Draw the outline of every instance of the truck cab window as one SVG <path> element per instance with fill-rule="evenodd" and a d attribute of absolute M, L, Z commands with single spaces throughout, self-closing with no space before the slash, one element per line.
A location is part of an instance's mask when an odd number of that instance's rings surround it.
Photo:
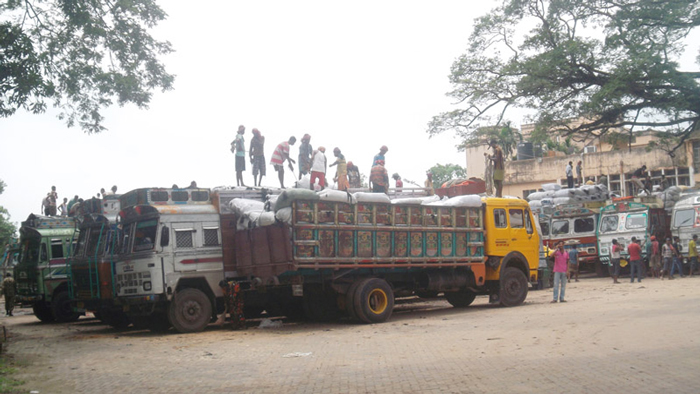
<path fill-rule="evenodd" d="M 506 228 L 507 226 L 506 214 L 505 209 L 494 209 L 494 224 L 496 228 Z"/>
<path fill-rule="evenodd" d="M 687 209 L 677 210 L 674 215 L 674 228 L 689 227 L 693 226 L 694 222 L 695 210 L 691 208 L 692 209 Z"/>
<path fill-rule="evenodd" d="M 540 226 L 542 233 L 541 235 L 548 236 L 549 234 L 549 222 L 544 221 L 540 221 Z"/>
<path fill-rule="evenodd" d="M 626 219 L 625 226 L 628 230 L 632 229 L 645 228 L 647 224 L 647 217 L 646 213 L 636 213 L 632 214 L 628 214 Z"/>
<path fill-rule="evenodd" d="M 560 221 L 556 221 L 552 222 L 552 226 L 551 231 L 552 235 L 556 235 L 569 234 L 569 221 L 567 220 L 558 220 Z"/>
<path fill-rule="evenodd" d="M 157 230 L 157 220 L 148 220 L 146 221 L 138 222 L 135 229 L 134 236 L 134 242 L 133 251 L 136 252 L 140 251 L 153 250 L 155 237 Z"/>
<path fill-rule="evenodd" d="M 193 239 L 193 235 L 194 231 L 191 229 L 175 229 L 176 241 L 176 246 L 178 249 L 187 248 L 194 248 Z"/>
<path fill-rule="evenodd" d="M 617 230 L 618 222 L 618 216 L 616 215 L 611 215 L 607 216 L 604 216 L 601 221 L 600 230 L 601 233 L 612 232 Z"/>
<path fill-rule="evenodd" d="M 40 261 L 43 262 L 48 260 L 48 254 L 47 247 L 45 243 L 42 243 L 41 246 L 40 257 Z"/>
<path fill-rule="evenodd" d="M 51 258 L 53 259 L 57 259 L 65 257 L 64 254 L 63 247 L 63 243 L 62 239 L 51 239 Z"/>
<path fill-rule="evenodd" d="M 523 210 L 519 209 L 510 209 L 509 211 L 510 223 L 511 228 L 523 228 L 524 226 Z"/>
<path fill-rule="evenodd" d="M 590 217 L 591 218 L 578 218 L 574 220 L 574 233 L 589 233 L 595 231 L 594 218 Z"/>
<path fill-rule="evenodd" d="M 533 222 L 532 224 L 531 217 L 529 211 L 525 211 L 525 217 L 526 231 L 528 234 L 532 234 L 534 233 L 533 226 Z"/>
<path fill-rule="evenodd" d="M 220 245 L 218 227 L 214 227 L 210 228 L 205 227 L 203 228 L 204 238 L 204 243 L 203 241 L 204 246 L 216 246 Z"/>

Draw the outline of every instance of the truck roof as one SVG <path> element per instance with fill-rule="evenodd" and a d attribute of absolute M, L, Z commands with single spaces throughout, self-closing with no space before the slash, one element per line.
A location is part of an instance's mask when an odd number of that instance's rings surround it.
<path fill-rule="evenodd" d="M 206 188 L 179 189 L 165 188 L 141 188 L 127 192 L 119 197 L 120 205 L 121 209 L 123 210 L 129 207 L 140 205 L 194 205 L 211 204 L 210 190 Z"/>

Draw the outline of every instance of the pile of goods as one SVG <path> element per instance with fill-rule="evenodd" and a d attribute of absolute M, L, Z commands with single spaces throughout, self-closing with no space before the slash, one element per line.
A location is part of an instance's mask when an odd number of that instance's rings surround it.
<path fill-rule="evenodd" d="M 539 192 L 531 193 L 527 198 L 532 209 L 537 210 L 544 207 L 552 207 L 564 205 L 577 204 L 593 202 L 601 202 L 605 201 L 613 196 L 604 185 L 584 185 L 574 188 L 561 188 L 561 185 L 554 183 L 542 184 L 543 191 Z"/>

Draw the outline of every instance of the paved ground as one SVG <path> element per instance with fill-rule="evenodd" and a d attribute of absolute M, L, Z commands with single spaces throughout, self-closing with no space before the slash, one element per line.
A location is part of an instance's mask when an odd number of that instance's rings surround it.
<path fill-rule="evenodd" d="M 134 392 L 173 393 L 380 393 L 532 393 L 696 393 L 700 392 L 700 277 L 673 280 L 646 280 L 641 283 L 612 285 L 609 279 L 586 279 L 567 287 L 567 304 L 550 304 L 550 291 L 531 292 L 524 306 L 509 309 L 487 305 L 487 298 L 479 298 L 471 308 L 456 310 L 441 300 L 403 303 L 389 322 L 380 325 L 299 323 L 271 329 L 250 328 L 241 332 L 213 326 L 203 333 L 158 335 L 143 331 L 116 331 L 86 317 L 74 324 L 42 325 L 26 310 L 20 310 L 20 316 L 0 319 L 10 329 L 9 354 L 23 367 L 17 378 L 25 381 L 24 389 L 47 393 L 111 393 Z"/>

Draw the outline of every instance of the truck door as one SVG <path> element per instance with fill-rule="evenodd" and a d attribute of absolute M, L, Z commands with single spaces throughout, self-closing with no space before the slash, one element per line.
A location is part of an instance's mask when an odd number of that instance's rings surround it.
<path fill-rule="evenodd" d="M 538 242 L 532 240 L 535 237 L 534 228 L 529 210 L 519 207 L 508 207 L 508 219 L 511 235 L 511 250 L 517 251 L 523 254 L 528 260 L 528 265 L 532 265 L 537 266 L 539 253 Z"/>

